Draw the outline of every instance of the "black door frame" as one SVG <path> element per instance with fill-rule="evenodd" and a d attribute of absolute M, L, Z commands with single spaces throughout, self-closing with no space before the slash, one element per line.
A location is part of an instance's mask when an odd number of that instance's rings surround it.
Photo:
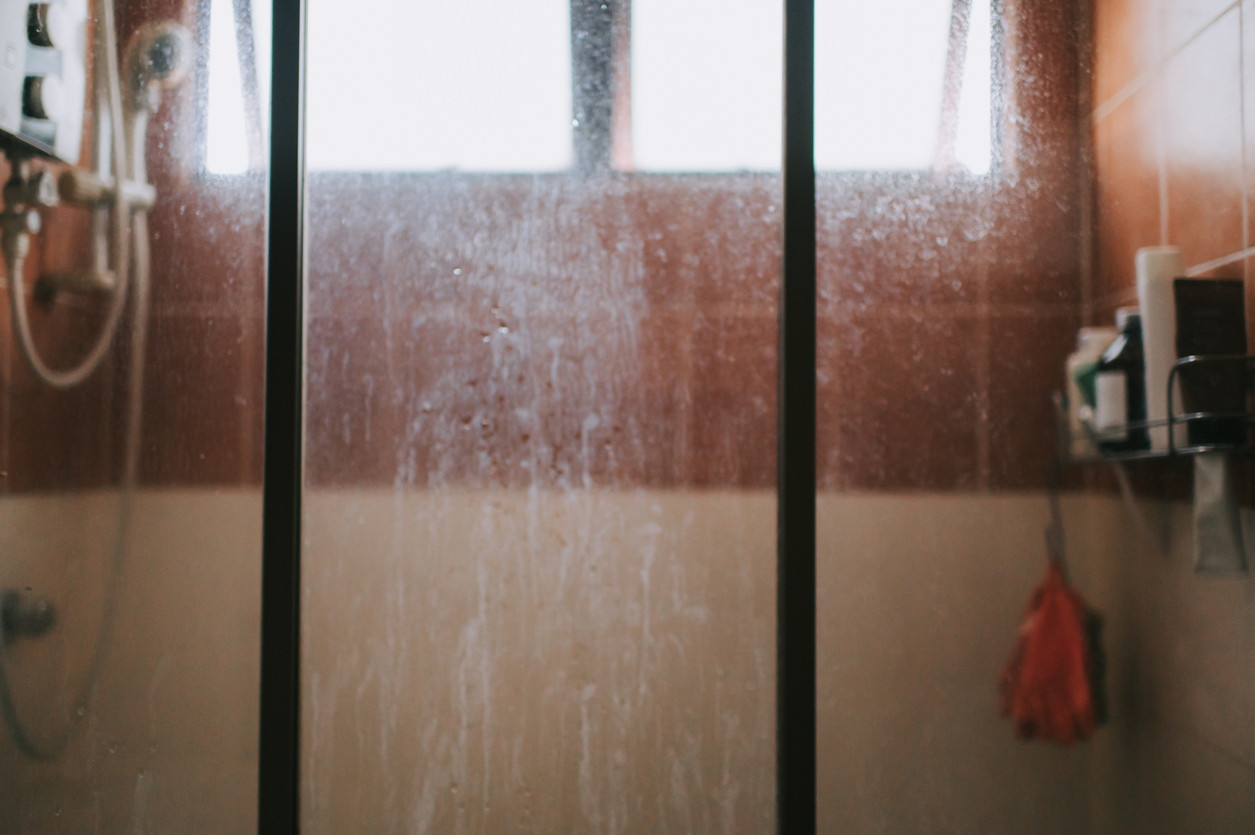
<path fill-rule="evenodd" d="M 263 502 L 262 604 L 258 832 L 267 835 L 296 835 L 299 831 L 301 507 L 302 491 L 305 221 L 303 144 L 305 0 L 273 0 L 273 32 L 267 248 L 265 427 Z M 816 828 L 815 437 L 816 417 L 816 222 L 813 147 L 814 55 L 814 0 L 784 0 L 783 210 L 779 312 L 777 435 L 777 670 L 776 821 L 779 835 L 814 835 Z"/>

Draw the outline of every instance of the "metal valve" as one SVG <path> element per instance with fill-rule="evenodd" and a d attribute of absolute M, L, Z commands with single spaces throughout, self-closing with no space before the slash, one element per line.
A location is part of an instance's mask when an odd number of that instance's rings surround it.
<path fill-rule="evenodd" d="M 46 598 L 33 596 L 28 589 L 25 593 L 7 589 L 0 597 L 0 633 L 3 637 L 3 645 L 7 646 L 20 638 L 37 638 L 47 633 L 56 625 L 57 617 L 55 606 Z"/>

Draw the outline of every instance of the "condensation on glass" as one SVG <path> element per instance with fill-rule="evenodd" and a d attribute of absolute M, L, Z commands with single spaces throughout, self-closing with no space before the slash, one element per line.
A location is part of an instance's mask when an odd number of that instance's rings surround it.
<path fill-rule="evenodd" d="M 1069 5 L 970 0 L 880 4 L 819 0 L 816 5 L 816 137 L 819 281 L 818 422 L 818 673 L 819 829 L 826 832 L 996 831 L 1001 832 L 1233 831 L 1250 826 L 1250 766 L 1218 753 L 1220 701 L 1248 698 L 1249 687 L 1233 688 L 1230 661 L 1190 661 L 1197 678 L 1174 677 L 1168 657 L 1186 647 L 1205 592 L 1189 582 L 1180 511 L 1159 503 L 1145 510 L 1175 533 L 1170 556 L 1150 553 L 1114 490 L 1065 470 L 1062 512 L 1071 582 L 1104 615 L 1111 725 L 1075 748 L 1016 740 L 1014 725 L 1000 715 L 999 683 L 1033 590 L 1047 572 L 1045 537 L 1057 437 L 1052 401 L 1081 324 L 1104 324 L 1127 299 L 1092 282 L 1089 133 L 1089 10 Z M 1162 609 L 1137 609 L 1168 573 L 1181 578 Z M 1214 611 L 1234 612 L 1239 597 L 1211 588 Z M 1126 127 L 1118 127 L 1109 154 L 1123 160 Z M 1210 738 L 1181 720 L 1204 712 Z M 1108 8 L 1099 23 L 1122 19 Z M 1237 646 L 1208 632 L 1216 646 Z"/>
<path fill-rule="evenodd" d="M 48 387 L 25 366 L 3 314 L 3 398 L 0 402 L 0 595 L 15 594 L 23 606 L 46 601 L 55 608 L 55 624 L 41 637 L 17 635 L 30 620 L 7 618 L 1 650 L 10 708 L 0 723 L 0 832 L 244 833 L 255 830 L 258 715 L 265 188 L 260 62 L 270 37 L 266 14 L 245 15 L 248 4 L 160 2 L 117 5 L 116 33 L 126 79 L 144 65 L 126 62 L 129 49 L 157 23 L 174 20 L 187 28 L 188 77 L 166 89 L 147 129 L 147 174 L 157 193 L 144 230 L 134 226 L 133 257 L 149 265 L 145 346 L 136 349 L 137 318 L 127 312 L 104 362 L 83 384 L 62 392 Z M 92 266 L 92 221 L 88 210 L 63 203 L 43 212 L 43 228 L 24 267 L 34 343 L 54 369 L 77 364 L 102 327 L 109 296 L 61 293 L 51 300 L 31 298 L 38 277 Z M 66 104 L 86 111 L 82 167 L 96 166 L 95 126 L 101 118 L 92 96 Z M 88 71 L 101 76 L 104 59 L 92 44 L 105 7 L 94 0 L 88 7 Z M 126 435 L 133 424 L 140 431 L 134 457 Z M 56 177 L 65 166 L 35 162 Z M 149 241 L 148 259 L 138 250 L 139 239 Z"/>
<path fill-rule="evenodd" d="M 309 832 L 697 831 L 758 832 L 771 828 L 773 807 L 775 342 L 779 225 L 779 11 L 745 17 L 711 3 L 489 2 L 470 12 L 457 4 L 374 2 L 368 11 L 333 0 L 314 0 L 309 15 L 309 242 L 302 700 L 302 820 Z M 676 26 L 714 14 L 718 27 L 685 30 L 684 46 L 706 63 L 670 92 L 684 101 L 719 101 L 723 127 L 771 125 L 770 152 L 732 131 L 703 136 L 719 167 L 695 163 L 686 122 L 666 125 L 658 70 L 672 65 Z M 738 101 L 742 56 L 754 61 L 772 53 L 760 86 L 773 92 Z M 357 32 L 347 18 L 395 21 Z"/>

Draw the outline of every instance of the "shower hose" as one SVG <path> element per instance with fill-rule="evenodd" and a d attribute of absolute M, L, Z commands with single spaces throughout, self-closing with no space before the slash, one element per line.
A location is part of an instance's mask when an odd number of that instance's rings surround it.
<path fill-rule="evenodd" d="M 149 297 L 149 248 L 146 205 L 132 201 L 121 184 L 147 183 L 143 147 L 148 111 L 160 93 L 147 89 L 149 79 L 128 72 L 128 118 L 124 119 L 123 95 L 117 45 L 114 0 L 103 0 L 100 5 L 102 25 L 96 27 L 97 54 L 103 56 L 103 73 L 107 78 L 106 101 L 99 101 L 108 111 L 108 133 L 98 129 L 97 141 L 111 144 L 113 176 L 111 239 L 116 278 L 104 324 L 94 344 L 77 366 L 57 371 L 45 362 L 32 338 L 25 299 L 22 264 L 29 247 L 29 230 L 6 225 L 3 242 L 13 332 L 25 361 L 39 380 L 56 389 L 69 389 L 88 379 L 111 349 L 129 292 L 131 317 L 123 467 L 117 523 L 98 630 L 82 685 L 71 704 L 63 728 L 49 740 L 37 739 L 18 714 L 10 681 L 5 648 L 0 645 L 0 711 L 16 748 L 31 759 L 54 760 L 65 750 L 86 710 L 86 706 L 99 673 L 111 633 L 138 468 Z M 15 170 L 23 162 L 10 158 Z"/>

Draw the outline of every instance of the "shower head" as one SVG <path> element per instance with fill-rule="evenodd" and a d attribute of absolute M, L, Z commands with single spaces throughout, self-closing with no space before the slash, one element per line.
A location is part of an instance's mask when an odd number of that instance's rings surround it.
<path fill-rule="evenodd" d="M 144 110 L 153 111 L 160 105 L 162 89 L 174 87 L 188 75 L 192 59 L 193 47 L 191 33 L 182 25 L 171 21 L 147 23 L 137 31 L 128 48 L 125 63 L 125 84 L 126 108 L 131 114 Z"/>

